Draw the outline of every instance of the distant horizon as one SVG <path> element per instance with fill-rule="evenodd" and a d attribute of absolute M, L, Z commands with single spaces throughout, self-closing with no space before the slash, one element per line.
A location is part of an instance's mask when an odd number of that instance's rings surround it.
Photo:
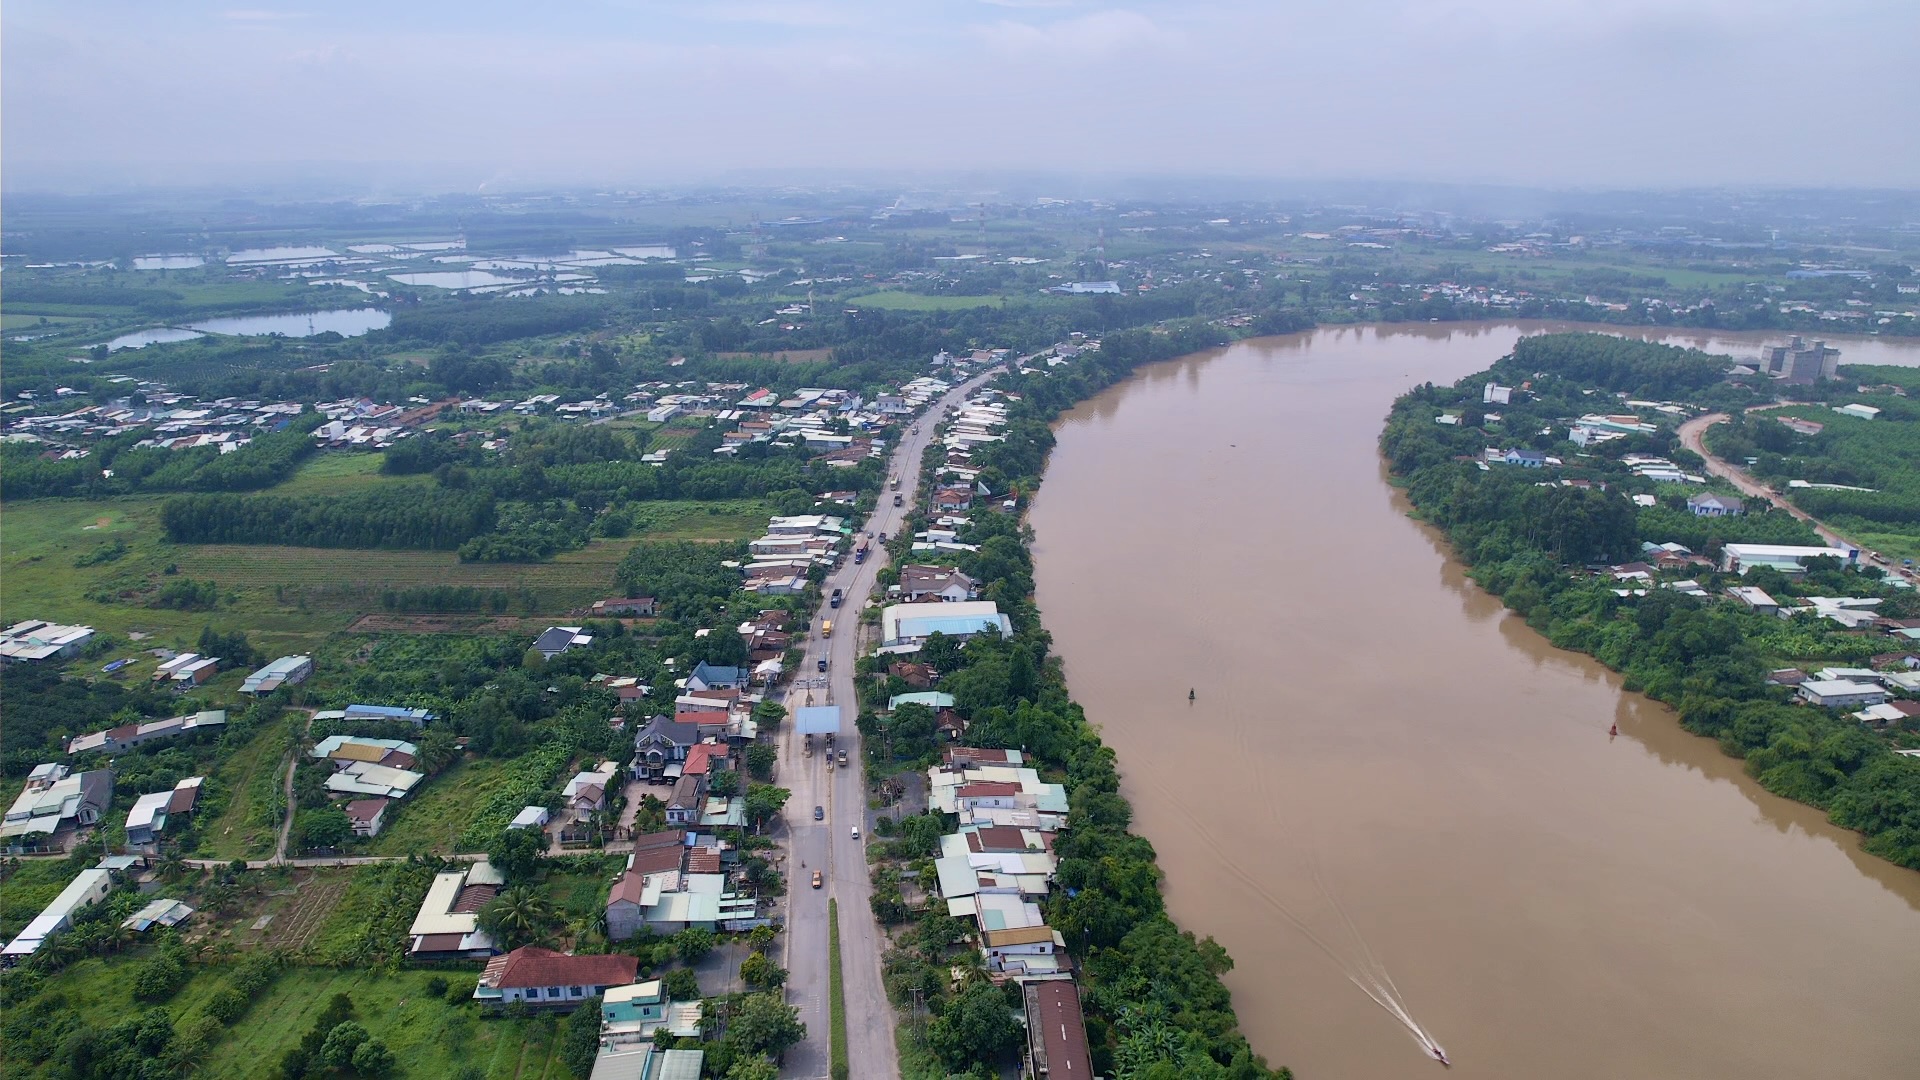
<path fill-rule="evenodd" d="M 1503 192 L 1548 195 L 1642 195 L 1661 196 L 1821 194 L 1853 195 L 1872 194 L 1920 195 L 1920 182 L 1893 184 L 1741 181 L 1672 184 L 1536 183 L 1391 175 L 1108 171 L 1054 171 L 1010 168 L 990 175 L 978 169 L 899 168 L 837 169 L 822 166 L 762 167 L 679 177 L 518 178 L 479 166 L 445 165 L 442 177 L 395 181 L 395 173 L 433 171 L 397 162 L 339 163 L 293 162 L 223 166 L 216 175 L 168 180 L 116 180 L 109 165 L 78 163 L 59 169 L 73 175 L 61 180 L 0 176 L 0 194 L 10 197 L 110 197 L 118 195 L 257 194 L 269 189 L 310 189 L 305 198 L 355 198 L 374 192 L 397 198 L 631 193 L 685 195 L 730 191 L 801 194 L 850 190 L 869 195 L 893 191 L 1036 189 L 1022 198 L 1050 197 L 1042 188 L 1060 188 L 1052 197 L 1072 199 L 1247 200 L 1330 198 L 1359 189 L 1392 187 L 1425 192 Z M 1272 187 L 1272 194 L 1207 189 Z M 452 177 L 456 173 L 489 178 L 478 184 Z M 1120 188 L 1166 188 L 1150 195 Z"/>
<path fill-rule="evenodd" d="M 497 3 L 287 3 L 252 10 L 193 2 L 158 6 L 111 0 L 81 5 L 15 0 L 0 11 L 0 190 L 116 190 L 278 182 L 291 171 L 365 174 L 369 186 L 435 190 L 698 183 L 771 168 L 988 175 L 1050 170 L 1090 176 L 1193 176 L 1317 183 L 1367 176 L 1402 183 L 1619 191 L 1920 188 L 1920 149 L 1909 108 L 1920 96 L 1920 4 L 1833 0 L 1812 10 L 1785 0 L 1626 0 L 1598 5 L 1582 0 L 1353 0 L 1337 7 L 1159 0 L 949 0 L 903 8 L 873 0 L 716 1 L 598 0 L 534 10 Z"/>

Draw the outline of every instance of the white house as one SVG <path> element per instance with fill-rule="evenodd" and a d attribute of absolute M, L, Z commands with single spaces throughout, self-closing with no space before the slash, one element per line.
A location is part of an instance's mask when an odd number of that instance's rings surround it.
<path fill-rule="evenodd" d="M 105 869 L 97 867 L 83 871 L 59 893 L 53 901 L 16 936 L 0 953 L 10 963 L 36 952 L 46 940 L 70 928 L 76 913 L 106 897 L 111 890 L 111 874 Z"/>
<path fill-rule="evenodd" d="M 1828 708 L 1854 707 L 1880 704 L 1888 700 L 1889 694 L 1884 688 L 1876 684 L 1856 682 L 1848 680 L 1817 680 L 1804 681 L 1797 691 L 1803 701 L 1816 706 Z"/>
<path fill-rule="evenodd" d="M 1688 498 L 1687 503 L 1689 511 L 1696 516 L 1713 517 L 1741 515 L 1744 511 L 1744 503 L 1739 498 L 1732 498 L 1710 493 L 1700 493 Z"/>
<path fill-rule="evenodd" d="M 882 614 L 882 644 L 891 645 L 924 641 L 936 632 L 949 637 L 965 638 L 991 631 L 1007 637 L 1012 633 L 1011 622 L 992 601 L 948 602 L 896 604 L 884 608 Z"/>

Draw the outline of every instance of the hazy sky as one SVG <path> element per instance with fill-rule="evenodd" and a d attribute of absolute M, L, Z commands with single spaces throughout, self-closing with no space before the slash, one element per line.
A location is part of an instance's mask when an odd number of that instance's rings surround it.
<path fill-rule="evenodd" d="M 907 0 L 444 2 L 338 0 L 218 5 L 8 0 L 0 11 L 0 178 L 9 190 L 281 175 L 309 167 L 334 175 L 409 170 L 440 185 L 694 181 L 736 169 L 847 168 L 1414 179 L 1581 186 L 1772 184 L 1920 186 L 1920 0 L 1386 0 L 1098 3 L 1091 0 Z"/>

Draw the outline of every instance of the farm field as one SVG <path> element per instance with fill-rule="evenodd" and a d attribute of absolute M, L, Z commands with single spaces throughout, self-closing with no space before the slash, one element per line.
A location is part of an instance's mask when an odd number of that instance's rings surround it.
<path fill-rule="evenodd" d="M 774 508 L 760 499 L 730 499 L 707 501 L 665 500 L 633 504 L 632 515 L 640 539 L 663 541 L 725 541 L 746 540 L 762 533 Z"/>
<path fill-rule="evenodd" d="M 768 359 L 796 363 L 825 361 L 831 359 L 833 348 L 816 348 L 814 349 L 797 349 L 768 353 L 740 352 L 722 352 L 714 355 L 728 359 Z"/>
<path fill-rule="evenodd" d="M 844 302 L 849 306 L 901 311 L 947 311 L 968 310 L 981 307 L 999 307 L 1009 298 L 1004 296 L 974 296 L 930 295 L 893 290 L 889 290 L 847 298 Z"/>
<path fill-rule="evenodd" d="M 43 330 L 49 332 L 63 328 L 63 325 L 86 320 L 73 316 L 47 316 L 7 313 L 0 316 L 0 330 L 9 331 L 24 331 Z"/>
<path fill-rule="evenodd" d="M 565 611 L 603 597 L 612 586 L 613 572 L 635 540 L 596 540 L 583 549 L 563 553 L 547 563 L 461 563 L 453 551 L 352 550 L 264 545 L 196 545 L 173 548 L 182 575 L 218 581 L 222 586 L 262 591 L 266 602 L 274 602 L 273 589 L 285 585 L 307 603 L 364 611 L 378 609 L 381 590 L 428 586 L 461 586 L 531 593 L 539 610 Z"/>
<path fill-rule="evenodd" d="M 282 495 L 325 494 L 356 490 L 387 483 L 419 479 L 384 475 L 380 471 L 385 457 L 384 453 L 325 452 L 309 457 L 292 476 L 269 490 L 269 494 Z"/>

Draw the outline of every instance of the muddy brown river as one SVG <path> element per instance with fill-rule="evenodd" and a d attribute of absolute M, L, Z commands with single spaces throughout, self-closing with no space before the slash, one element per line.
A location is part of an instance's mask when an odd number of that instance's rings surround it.
<path fill-rule="evenodd" d="M 1446 1047 L 1456 1077 L 1519 1080 L 1920 1078 L 1920 875 L 1867 855 L 1818 811 L 1765 793 L 1711 742 L 1686 734 L 1666 707 L 1627 691 L 1597 662 L 1553 648 L 1465 578 L 1436 536 L 1408 519 L 1378 460 L 1375 439 L 1392 398 L 1419 381 L 1450 382 L 1491 364 L 1532 324 L 1336 328 L 1251 342 L 1154 366 L 1067 415 L 1033 514 L 1039 601 L 1077 697 L 1117 751 L 1138 828 L 1158 848 L 1171 912 L 1183 928 L 1219 939 L 1238 965 L 1227 978 L 1242 1026 L 1258 1051 L 1307 1079 L 1441 1076 L 1408 1027 L 1361 989 L 1373 988 Z M 1920 363 L 1920 343 L 1835 339 L 1844 362 Z M 1688 332 L 1664 338 L 1750 357 L 1761 337 Z"/>

